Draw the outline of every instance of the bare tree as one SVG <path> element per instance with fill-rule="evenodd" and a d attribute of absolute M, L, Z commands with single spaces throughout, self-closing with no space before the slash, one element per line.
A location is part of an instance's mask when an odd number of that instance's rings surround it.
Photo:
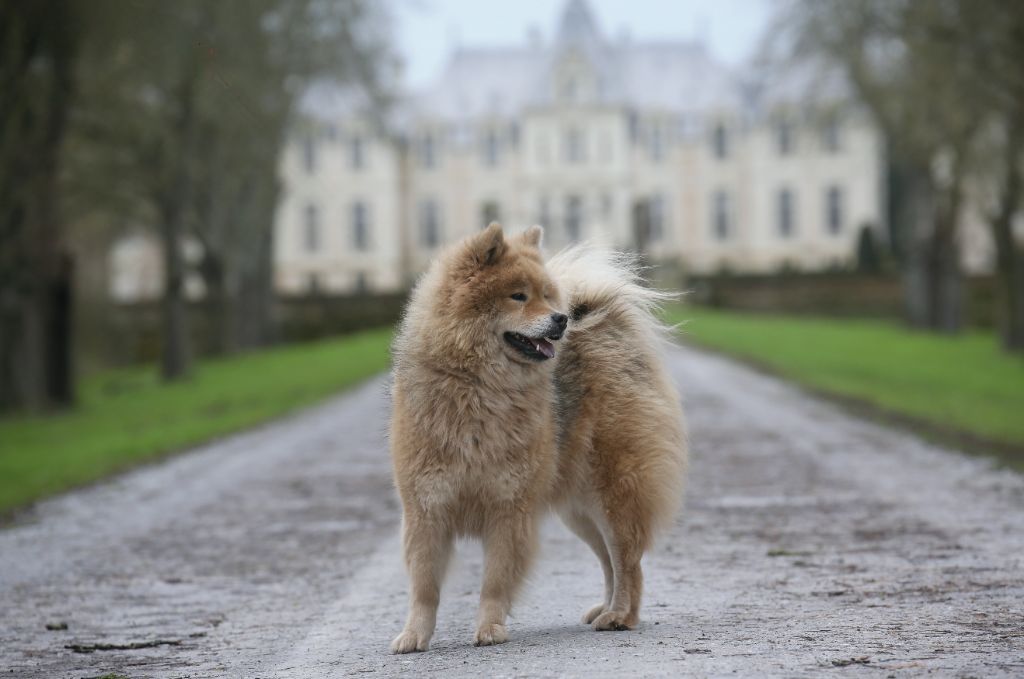
<path fill-rule="evenodd" d="M 60 206 L 59 167 L 67 123 L 74 95 L 74 63 L 78 40 L 74 7 L 66 0 L 48 0 L 32 3 L 0 3 L 0 209 L 0 409 L 17 408 L 41 409 L 70 404 L 74 396 L 70 346 L 71 282 L 71 259 L 65 247 Z"/>
<path fill-rule="evenodd" d="M 135 212 L 156 224 L 164 255 L 162 373 L 169 380 L 189 374 L 192 353 L 185 285 L 189 271 L 183 252 L 186 239 L 196 238 L 204 251 L 197 270 L 206 284 L 219 346 L 224 350 L 264 343 L 271 334 L 273 219 L 279 192 L 279 156 L 299 96 L 312 79 L 359 80 L 376 89 L 387 52 L 381 5 L 367 0 L 231 0 L 215 3 L 194 0 L 172 2 L 110 3 L 109 40 L 101 41 L 93 52 L 81 137 L 93 141 L 91 158 L 106 157 L 99 165 L 119 171 L 118 178 L 146 209 Z"/>
<path fill-rule="evenodd" d="M 999 282 L 999 323 L 1004 348 L 1024 352 L 1024 235 L 1014 234 L 1015 221 L 1024 218 L 1024 72 L 1024 5 L 993 0 L 962 1 L 962 18 L 956 36 L 969 46 L 969 63 L 980 84 L 979 97 L 984 108 L 985 129 L 980 138 L 974 169 L 977 199 L 982 202 L 995 244 L 997 277 Z"/>
<path fill-rule="evenodd" d="M 278 176 L 280 153 L 296 120 L 296 103 L 313 81 L 326 81 L 353 86 L 368 94 L 373 105 L 380 110 L 388 104 L 388 69 L 392 60 L 385 33 L 387 18 L 380 4 L 358 0 L 344 2 L 264 0 L 260 2 L 236 2 L 219 4 L 223 18 L 213 20 L 211 71 L 204 100 L 211 108 L 204 113 L 198 168 L 202 175 L 197 191 L 201 203 L 194 230 L 203 245 L 204 257 L 200 269 L 206 284 L 211 317 L 222 350 L 262 345 L 271 333 L 273 220 L 280 191 Z"/>
<path fill-rule="evenodd" d="M 980 126 L 976 75 L 969 67 L 967 46 L 955 36 L 963 11 L 956 0 L 795 0 L 781 16 L 778 33 L 786 38 L 790 54 L 802 59 L 814 59 L 840 70 L 873 115 L 885 137 L 901 191 L 897 208 L 896 251 L 903 253 L 908 317 L 914 325 L 944 332 L 957 332 L 963 323 L 963 294 L 958 227 L 964 204 L 964 182 L 970 168 L 972 147 Z"/>

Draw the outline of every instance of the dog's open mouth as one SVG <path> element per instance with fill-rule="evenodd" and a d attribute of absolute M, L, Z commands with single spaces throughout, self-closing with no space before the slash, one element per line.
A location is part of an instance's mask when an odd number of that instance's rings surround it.
<path fill-rule="evenodd" d="M 555 352 L 553 344 L 546 338 L 531 338 L 515 332 L 504 332 L 504 338 L 507 343 L 525 356 L 534 360 L 542 361 L 555 357 Z"/>

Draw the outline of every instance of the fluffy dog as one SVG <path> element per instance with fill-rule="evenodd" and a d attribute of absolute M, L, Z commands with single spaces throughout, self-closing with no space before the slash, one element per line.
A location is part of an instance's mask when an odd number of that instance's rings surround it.
<path fill-rule="evenodd" d="M 651 313 L 661 295 L 640 285 L 634 269 L 625 260 L 597 250 L 578 247 L 561 253 L 545 264 L 540 251 L 541 227 L 507 239 L 498 223 L 447 250 L 430 268 L 411 295 L 395 344 L 391 444 L 395 479 L 403 507 L 404 554 L 411 583 L 410 609 L 405 627 L 391 645 L 395 653 L 427 650 L 434 631 L 441 586 L 456 536 L 478 536 L 484 543 L 485 567 L 474 644 L 489 645 L 507 641 L 506 617 L 536 551 L 538 522 L 547 509 L 554 508 L 569 527 L 591 547 L 602 564 L 605 579 L 604 600 L 583 616 L 597 630 L 628 629 L 637 625 L 642 585 L 641 559 L 659 529 L 672 521 L 681 499 L 686 460 L 686 446 L 679 401 L 658 357 L 663 328 Z"/>

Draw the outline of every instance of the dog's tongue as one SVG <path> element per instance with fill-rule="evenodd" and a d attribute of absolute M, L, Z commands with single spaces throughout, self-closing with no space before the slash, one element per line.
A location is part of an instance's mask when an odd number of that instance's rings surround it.
<path fill-rule="evenodd" d="M 531 339 L 537 351 L 538 351 L 548 358 L 553 358 L 555 354 L 553 345 L 545 339 L 535 339 L 531 338 Z"/>

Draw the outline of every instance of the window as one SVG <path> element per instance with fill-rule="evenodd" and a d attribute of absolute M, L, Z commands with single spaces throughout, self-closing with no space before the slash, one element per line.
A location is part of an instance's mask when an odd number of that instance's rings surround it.
<path fill-rule="evenodd" d="M 822 143 L 825 150 L 830 153 L 838 153 L 841 149 L 841 137 L 840 124 L 837 115 L 830 115 L 824 123 L 822 130 Z"/>
<path fill-rule="evenodd" d="M 357 135 L 351 138 L 349 144 L 349 153 L 350 167 L 354 170 L 359 170 L 365 168 L 365 156 L 364 141 L 362 137 Z"/>
<path fill-rule="evenodd" d="M 436 152 L 434 135 L 427 133 L 420 138 L 419 151 L 420 165 L 426 169 L 434 169 L 436 162 Z"/>
<path fill-rule="evenodd" d="M 795 197 L 792 191 L 788 189 L 781 189 L 778 194 L 778 227 L 779 235 L 784 238 L 789 238 L 795 233 Z"/>
<path fill-rule="evenodd" d="M 608 130 L 603 130 L 598 137 L 597 146 L 597 160 L 601 163 L 607 163 L 612 161 L 613 157 L 613 148 L 611 135 Z"/>
<path fill-rule="evenodd" d="M 649 230 L 648 237 L 650 242 L 655 242 L 661 240 L 664 235 L 665 230 L 666 212 L 665 198 L 661 195 L 655 195 L 650 199 L 649 206 Z"/>
<path fill-rule="evenodd" d="M 488 167 L 496 167 L 499 163 L 500 142 L 497 133 L 492 129 L 486 132 L 484 136 L 482 152 L 484 165 Z"/>
<path fill-rule="evenodd" d="M 565 222 L 565 229 L 567 238 L 571 242 L 576 242 L 580 240 L 582 232 L 583 213 L 582 200 L 579 196 L 568 196 L 566 199 Z"/>
<path fill-rule="evenodd" d="M 777 145 L 778 151 L 780 155 L 785 156 L 789 155 L 793 152 L 795 144 L 794 133 L 795 135 L 794 126 L 790 120 L 786 119 L 780 119 L 776 125 Z"/>
<path fill-rule="evenodd" d="M 551 225 L 551 220 L 550 199 L 546 196 L 542 196 L 538 202 L 538 209 L 536 222 L 541 225 L 547 227 Z"/>
<path fill-rule="evenodd" d="M 665 142 L 663 128 L 661 124 L 655 123 L 650 126 L 650 153 L 651 159 L 655 162 L 660 162 L 664 159 L 665 153 Z"/>
<path fill-rule="evenodd" d="M 538 132 L 535 142 L 535 151 L 538 165 L 547 166 L 551 161 L 551 149 L 549 137 L 546 133 Z"/>
<path fill-rule="evenodd" d="M 322 288 L 321 275 L 316 272 L 312 272 L 307 275 L 306 287 L 309 294 L 314 295 L 318 294 Z"/>
<path fill-rule="evenodd" d="M 420 236 L 422 245 L 426 248 L 435 248 L 441 243 L 438 205 L 435 200 L 428 199 L 420 201 L 419 212 Z"/>
<path fill-rule="evenodd" d="M 730 213 L 729 196 L 727 192 L 723 190 L 719 190 L 714 193 L 712 203 L 712 225 L 713 233 L 716 239 L 723 241 L 728 238 L 730 229 Z"/>
<path fill-rule="evenodd" d="M 368 210 L 366 205 L 362 202 L 355 202 L 352 206 L 352 228 L 353 244 L 356 250 L 363 251 L 369 249 L 368 216 Z"/>
<path fill-rule="evenodd" d="M 640 136 L 640 123 L 638 114 L 635 112 L 630 112 L 628 116 L 628 132 L 630 143 L 637 146 Z"/>
<path fill-rule="evenodd" d="M 727 129 L 721 122 L 714 127 L 712 143 L 714 156 L 719 159 L 724 159 L 728 157 L 729 153 L 729 142 Z"/>
<path fill-rule="evenodd" d="M 573 127 L 567 130 L 565 134 L 565 158 L 568 163 L 581 163 L 585 161 L 585 140 L 583 134 L 580 129 Z"/>
<path fill-rule="evenodd" d="M 491 222 L 500 222 L 500 211 L 498 203 L 494 201 L 488 201 L 483 204 L 481 212 L 482 214 L 482 227 L 487 227 Z"/>
<path fill-rule="evenodd" d="M 316 170 L 316 142 L 312 133 L 307 133 L 303 139 L 302 151 L 303 165 L 304 169 L 307 174 L 313 174 Z"/>
<path fill-rule="evenodd" d="M 826 223 L 828 232 L 834 235 L 839 234 L 842 230 L 843 225 L 842 202 L 842 192 L 840 187 L 834 185 L 826 188 Z"/>
<path fill-rule="evenodd" d="M 562 88 L 562 95 L 565 100 L 572 101 L 576 99 L 578 90 L 578 83 L 576 77 L 572 75 L 565 78 Z"/>
<path fill-rule="evenodd" d="M 310 204 L 304 208 L 304 244 L 306 252 L 315 252 L 319 250 L 321 245 L 320 238 L 319 212 L 317 206 Z"/>

